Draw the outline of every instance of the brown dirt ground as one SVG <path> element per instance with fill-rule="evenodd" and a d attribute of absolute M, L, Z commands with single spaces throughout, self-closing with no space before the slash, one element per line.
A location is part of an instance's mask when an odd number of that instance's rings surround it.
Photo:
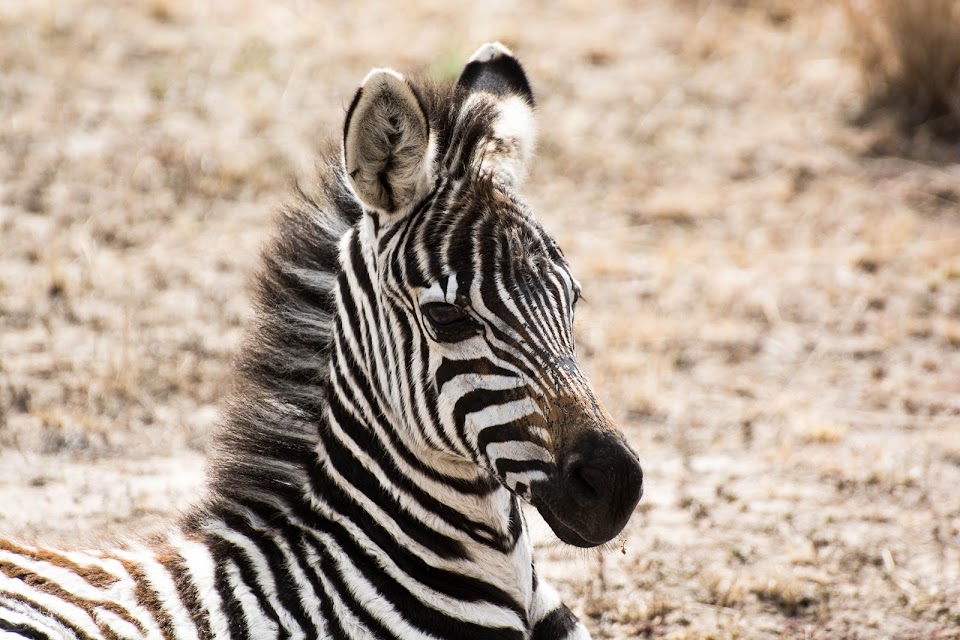
<path fill-rule="evenodd" d="M 594 382 L 644 458 L 648 491 L 622 542 L 600 553 L 577 553 L 559 545 L 536 523 L 540 564 L 598 638 L 958 638 L 960 625 L 960 172 L 955 148 L 900 136 L 882 121 L 855 126 L 863 100 L 842 13 L 831 3 L 772 1 L 589 2 L 474 3 L 468 8 L 427 0 L 389 11 L 369 0 L 350 3 L 155 0 L 130 2 L 17 1 L 0 4 L 0 524 L 7 534 L 75 537 L 80 532 L 126 532 L 152 523 L 188 503 L 202 476 L 202 455 L 248 308 L 245 287 L 276 207 L 294 176 L 306 174 L 318 141 L 339 129 L 346 101 L 371 65 L 450 76 L 480 43 L 500 38 L 522 56 L 540 99 L 541 149 L 526 193 L 569 256 L 587 294 L 578 319 L 581 354 Z"/>

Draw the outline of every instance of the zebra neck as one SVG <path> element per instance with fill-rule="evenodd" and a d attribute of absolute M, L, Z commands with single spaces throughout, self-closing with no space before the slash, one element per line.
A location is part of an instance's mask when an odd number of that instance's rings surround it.
<path fill-rule="evenodd" d="M 477 466 L 476 462 L 445 453 L 429 439 L 424 423 L 436 418 L 430 410 L 436 400 L 416 395 L 417 377 L 422 374 L 404 342 L 410 338 L 384 317 L 378 282 L 378 268 L 373 245 L 378 239 L 367 219 L 343 238 L 340 245 L 341 272 L 338 278 L 329 362 L 322 395 L 325 401 L 318 431 L 313 465 L 308 470 L 308 501 L 327 520 L 341 522 L 374 544 L 421 550 L 428 566 L 447 561 L 489 558 L 489 553 L 511 556 L 525 535 L 518 500 L 488 471 Z"/>
<path fill-rule="evenodd" d="M 376 398 L 369 383 L 352 375 L 335 358 L 331 365 L 326 419 L 320 430 L 316 451 L 317 465 L 310 473 L 311 502 L 329 514 L 362 513 L 371 517 L 359 519 L 358 526 L 375 528 L 399 525 L 414 546 L 422 546 L 446 558 L 465 558 L 473 555 L 472 547 L 511 553 L 524 533 L 524 526 L 517 499 L 488 472 L 464 461 L 456 461 L 452 456 L 428 448 L 411 436 L 417 430 L 395 422 L 398 416 L 389 411 L 376 411 Z"/>

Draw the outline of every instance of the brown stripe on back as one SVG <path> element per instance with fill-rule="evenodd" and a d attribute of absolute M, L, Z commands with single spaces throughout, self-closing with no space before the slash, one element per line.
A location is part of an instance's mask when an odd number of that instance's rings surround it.
<path fill-rule="evenodd" d="M 64 627 L 71 631 L 78 640 L 93 640 L 92 637 L 83 632 L 80 628 L 31 599 L 25 596 L 0 590 L 0 596 L 12 601 L 17 602 L 34 611 L 50 619 L 58 622 Z"/>
<path fill-rule="evenodd" d="M 98 620 L 97 624 L 98 627 L 107 640 L 129 640 L 128 638 L 124 638 L 118 635 L 111 629 L 105 625 L 101 625 Z"/>
<path fill-rule="evenodd" d="M 0 539 L 0 549 L 38 561 L 43 561 L 68 570 L 74 573 L 94 587 L 104 589 L 116 583 L 120 578 L 95 565 L 84 566 L 77 563 L 61 553 L 47 549 L 36 549 L 22 546 L 5 539 Z"/>
<path fill-rule="evenodd" d="M 34 619 L 29 622 L 14 622 L 4 617 L 0 616 L 0 633 L 14 634 L 18 638 L 24 638 L 28 640 L 53 640 L 46 625 L 42 625 Z"/>
<path fill-rule="evenodd" d="M 185 569 L 183 556 L 174 550 L 158 554 L 156 558 L 167 570 L 172 577 L 182 602 L 186 608 L 198 631 L 201 640 L 211 640 L 214 636 L 210 623 L 209 615 L 201 603 L 199 592 L 195 584 L 190 578 L 189 572 Z"/>
<path fill-rule="evenodd" d="M 152 615 L 157 623 L 165 640 L 175 640 L 173 621 L 163 602 L 152 588 L 147 577 L 138 564 L 123 558 L 116 558 L 124 567 L 136 584 L 134 595 L 138 603 Z"/>
<path fill-rule="evenodd" d="M 5 560 L 0 560 L 0 573 L 8 577 L 22 582 L 38 590 L 82 608 L 87 604 L 87 600 L 66 590 L 59 584 L 29 569 Z"/>
<path fill-rule="evenodd" d="M 134 626 L 142 633 L 146 634 L 146 630 L 141 621 L 136 618 L 126 609 L 114 602 L 105 600 L 86 598 L 67 590 L 58 583 L 36 573 L 31 570 L 8 561 L 0 561 L 0 573 L 14 579 L 19 580 L 32 587 L 47 594 L 79 607 L 93 617 L 94 610 L 99 608 L 109 611 Z M 104 630 L 98 621 L 94 617 L 94 622 L 104 631 L 109 634 L 109 630 Z"/>

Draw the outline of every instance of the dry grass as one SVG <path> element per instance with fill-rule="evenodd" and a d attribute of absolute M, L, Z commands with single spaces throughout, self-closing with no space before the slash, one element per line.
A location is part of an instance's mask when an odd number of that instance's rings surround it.
<path fill-rule="evenodd" d="M 704 573 L 701 577 L 701 584 L 706 590 L 706 602 L 720 607 L 731 608 L 739 607 L 743 603 L 747 590 L 746 586 L 740 576 L 732 572 L 713 570 Z"/>
<path fill-rule="evenodd" d="M 890 107 L 899 112 L 903 123 L 911 128 L 928 122 L 935 131 L 952 135 L 960 134 L 960 2 L 952 0 L 846 0 L 843 4 L 850 25 L 852 40 L 851 49 L 859 64 L 871 94 L 870 108 Z"/>
<path fill-rule="evenodd" d="M 846 435 L 848 430 L 848 426 L 842 423 L 830 422 L 815 422 L 801 424 L 800 437 L 804 442 L 812 443 L 831 444 L 835 444 L 843 440 Z"/>
<path fill-rule="evenodd" d="M 861 94 L 859 71 L 844 61 L 851 29 L 835 3 L 744 0 L 616 0 L 599 9 L 576 0 L 537 5 L 413 3 L 316 3 L 155 0 L 142 3 L 49 0 L 0 4 L 0 290 L 0 531 L 18 536 L 137 529 L 187 504 L 201 479 L 203 451 L 249 309 L 246 285 L 274 211 L 294 177 L 309 172 L 320 138 L 337 131 L 357 82 L 376 64 L 449 77 L 480 43 L 495 38 L 515 44 L 538 94 L 541 149 L 524 193 L 568 257 L 587 297 L 577 311 L 578 350 L 591 380 L 643 459 L 647 491 L 620 544 L 584 555 L 567 549 L 531 514 L 539 571 L 587 623 L 595 639 L 852 638 L 859 640 L 950 637 L 960 619 L 960 260 L 960 167 L 870 154 L 877 127 L 850 127 L 846 116 Z"/>
<path fill-rule="evenodd" d="M 777 575 L 757 582 L 752 586 L 751 590 L 760 600 L 774 605 L 787 616 L 794 617 L 803 613 L 804 609 L 816 603 L 817 597 L 812 588 L 804 582 L 792 576 L 786 575 Z"/>

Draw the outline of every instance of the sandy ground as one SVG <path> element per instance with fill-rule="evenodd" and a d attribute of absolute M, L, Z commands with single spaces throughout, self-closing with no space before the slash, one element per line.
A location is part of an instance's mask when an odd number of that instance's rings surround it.
<path fill-rule="evenodd" d="M 140 530 L 183 508 L 202 479 L 203 455 L 248 307 L 245 287 L 274 210 L 296 176 L 308 175 L 317 142 L 339 130 L 345 105 L 368 68 L 383 65 L 449 77 L 482 42 L 501 38 L 522 57 L 540 99 L 541 150 L 525 193 L 569 257 L 586 293 L 578 316 L 580 354 L 598 389 L 644 459 L 647 492 L 622 541 L 602 552 L 579 553 L 560 545 L 536 522 L 540 564 L 598 638 L 960 638 L 960 167 L 956 148 L 900 137 L 882 120 L 855 126 L 863 100 L 845 23 L 833 3 L 770 1 L 551 3 L 476 3 L 466 9 L 426 0 L 389 13 L 377 3 L 122 1 L 0 2 L 0 530 L 12 535 L 63 538 Z"/>

